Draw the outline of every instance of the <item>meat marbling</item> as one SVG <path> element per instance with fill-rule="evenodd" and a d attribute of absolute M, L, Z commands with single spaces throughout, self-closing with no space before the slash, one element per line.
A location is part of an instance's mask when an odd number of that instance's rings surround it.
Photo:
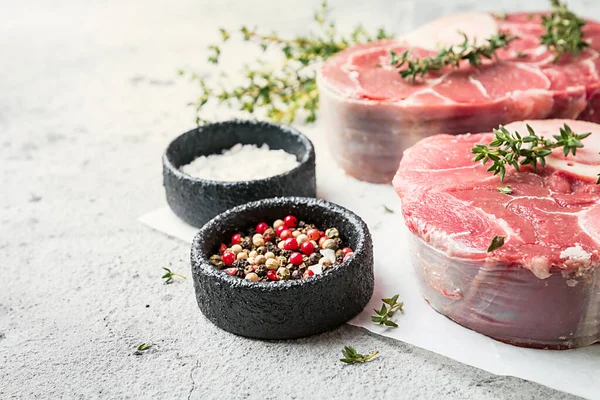
<path fill-rule="evenodd" d="M 362 180 L 379 183 L 389 183 L 396 170 L 403 151 L 424 137 L 441 132 L 452 134 L 470 132 L 486 132 L 501 124 L 527 119 L 566 118 L 600 122 L 600 78 L 598 74 L 600 63 L 600 24 L 590 20 L 584 28 L 584 37 L 591 45 L 577 57 L 564 56 L 557 64 L 553 63 L 554 55 L 540 44 L 541 14 L 509 14 L 503 18 L 481 13 L 469 13 L 438 19 L 403 37 L 354 47 L 331 58 L 321 68 L 318 75 L 321 110 L 320 117 L 324 124 L 327 140 L 333 156 L 348 174 Z M 415 83 L 405 81 L 390 66 L 390 49 L 400 53 L 409 48 L 415 57 L 433 55 L 438 43 L 457 44 L 463 40 L 458 31 L 464 32 L 471 38 L 483 39 L 499 31 L 519 36 L 507 49 L 498 50 L 498 59 L 475 68 L 465 64 L 453 71 L 446 69 L 437 74 L 430 74 Z"/>
<path fill-rule="evenodd" d="M 600 169 L 600 125 L 588 122 L 569 120 L 536 120 L 511 123 L 505 128 L 526 134 L 525 124 L 529 123 L 537 133 L 551 138 L 565 122 L 577 133 L 592 132 L 575 156 L 564 157 L 561 149 L 556 149 L 547 159 L 547 166 L 536 173 L 528 166 L 518 172 L 510 167 L 503 183 L 480 163 L 473 163 L 470 150 L 475 144 L 492 142 L 493 133 L 457 135 L 435 135 L 422 140 L 405 151 L 393 184 L 402 201 L 402 208 L 406 224 L 411 233 L 412 262 L 419 277 L 423 295 L 435 310 L 464 326 L 504 342 L 527 347 L 562 349 L 588 345 L 600 340 L 600 185 L 595 184 Z M 487 252 L 488 246 L 496 235 L 506 236 L 505 245 L 492 252 Z M 511 185 L 512 194 L 502 194 L 497 187 Z"/>

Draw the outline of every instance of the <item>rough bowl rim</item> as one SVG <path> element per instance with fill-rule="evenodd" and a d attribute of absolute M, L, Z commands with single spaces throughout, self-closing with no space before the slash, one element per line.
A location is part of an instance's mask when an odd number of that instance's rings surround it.
<path fill-rule="evenodd" d="M 297 129 L 288 125 L 267 121 L 235 119 L 207 124 L 187 131 L 179 135 L 172 140 L 167 147 L 163 155 L 163 165 L 176 177 L 194 183 L 199 183 L 207 185 L 221 186 L 234 189 L 244 187 L 250 184 L 268 184 L 273 183 L 302 169 L 308 164 L 315 153 L 314 146 L 309 138 Z M 233 125 L 238 127 L 250 125 L 263 125 L 272 127 L 276 129 L 280 132 L 291 137 L 298 138 L 304 150 L 301 159 L 296 167 L 282 173 L 264 178 L 259 179 L 236 181 L 221 181 L 203 178 L 198 178 L 185 173 L 175 166 L 171 160 L 169 154 L 173 149 L 176 142 L 186 135 L 194 133 L 201 134 L 203 129 L 222 126 Z"/>
<path fill-rule="evenodd" d="M 304 197 L 275 197 L 254 201 L 235 207 L 217 215 L 205 224 L 195 236 L 191 245 L 193 267 L 199 267 L 199 269 L 192 268 L 192 273 L 194 280 L 202 275 L 214 276 L 231 287 L 242 287 L 257 290 L 265 289 L 283 291 L 296 287 L 308 285 L 318 285 L 325 280 L 337 279 L 337 275 L 344 273 L 346 268 L 357 259 L 361 259 L 360 255 L 367 251 L 367 239 L 370 235 L 367 225 L 357 214 L 339 205 L 326 200 Z M 355 256 L 322 274 L 316 274 L 307 278 L 295 280 L 284 280 L 265 282 L 253 282 L 242 278 L 230 276 L 218 269 L 210 263 L 207 256 L 201 248 L 201 240 L 225 220 L 235 217 L 238 212 L 243 210 L 277 206 L 283 202 L 288 203 L 293 206 L 308 206 L 312 203 L 317 204 L 319 208 L 334 212 L 343 218 L 355 228 L 358 233 L 358 240 L 353 252 Z"/>

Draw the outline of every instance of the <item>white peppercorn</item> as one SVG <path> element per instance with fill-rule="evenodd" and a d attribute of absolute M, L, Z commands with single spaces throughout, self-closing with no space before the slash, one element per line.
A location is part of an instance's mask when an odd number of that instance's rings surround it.
<path fill-rule="evenodd" d="M 252 239 L 253 244 L 258 247 L 263 246 L 265 244 L 263 236 L 260 234 L 255 234 Z"/>
<path fill-rule="evenodd" d="M 280 265 L 278 260 L 274 258 L 270 258 L 266 260 L 265 265 L 269 270 L 276 270 L 279 266 Z"/>

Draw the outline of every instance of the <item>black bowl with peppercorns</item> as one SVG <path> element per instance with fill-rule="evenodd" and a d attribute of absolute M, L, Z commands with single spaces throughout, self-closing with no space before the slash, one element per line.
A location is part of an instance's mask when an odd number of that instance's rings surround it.
<path fill-rule="evenodd" d="M 288 339 L 309 336 L 333 329 L 350 320 L 363 310 L 372 296 L 374 285 L 372 239 L 366 224 L 354 213 L 336 204 L 312 198 L 282 197 L 251 202 L 222 213 L 204 225 L 193 241 L 191 252 L 192 272 L 198 305 L 205 316 L 222 329 L 243 336 L 264 339 Z"/>
<path fill-rule="evenodd" d="M 233 120 L 205 125 L 182 134 L 170 143 L 163 157 L 163 178 L 168 205 L 177 216 L 192 226 L 201 227 L 209 220 L 220 213 L 235 206 L 252 201 L 270 197 L 287 196 L 316 197 L 315 152 L 311 141 L 297 130 L 291 127 L 274 123 L 256 121 Z M 194 177 L 181 171 L 181 167 L 189 164 L 198 157 L 216 154 L 240 144 L 261 146 L 266 144 L 271 150 L 282 150 L 296 157 L 298 165 L 288 171 L 261 179 L 234 181 L 221 181 Z M 243 170 L 244 165 L 238 167 Z"/>

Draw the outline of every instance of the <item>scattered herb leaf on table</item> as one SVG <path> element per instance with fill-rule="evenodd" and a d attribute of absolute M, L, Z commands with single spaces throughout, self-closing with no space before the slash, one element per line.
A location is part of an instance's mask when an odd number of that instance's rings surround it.
<path fill-rule="evenodd" d="M 344 349 L 342 351 L 343 358 L 339 360 L 343 362 L 349 364 L 362 363 L 366 362 L 374 358 L 379 352 L 378 350 L 368 355 L 364 355 L 357 352 L 353 347 L 349 346 L 344 346 Z"/>
<path fill-rule="evenodd" d="M 372 322 L 389 327 L 398 327 L 398 325 L 391 319 L 397 311 L 403 312 L 403 302 L 398 302 L 399 294 L 395 294 L 392 298 L 386 298 L 382 299 L 383 303 L 379 310 L 375 309 L 376 315 L 371 315 Z"/>

